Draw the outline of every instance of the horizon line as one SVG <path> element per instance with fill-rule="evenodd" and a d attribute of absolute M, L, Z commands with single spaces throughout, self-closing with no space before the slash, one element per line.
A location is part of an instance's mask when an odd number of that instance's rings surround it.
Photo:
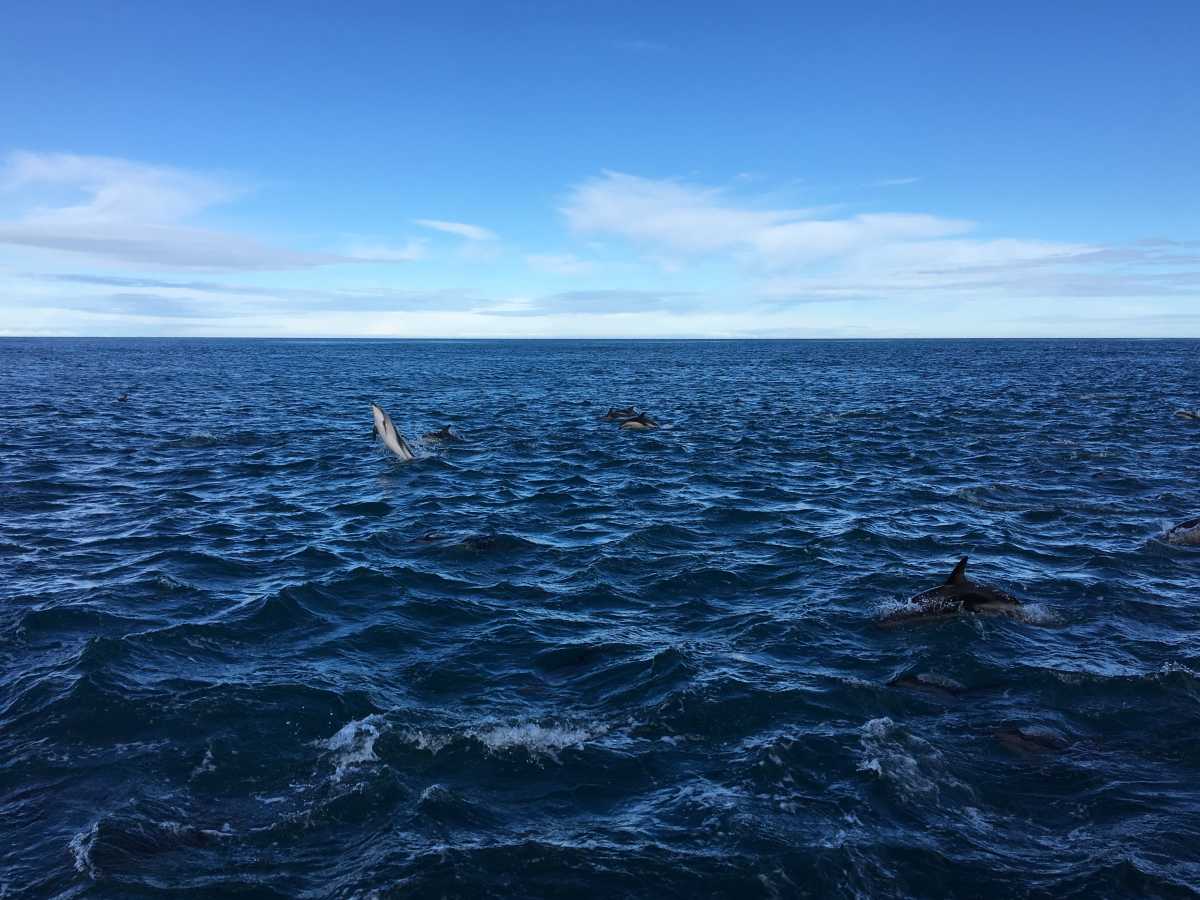
<path fill-rule="evenodd" d="M 1200 336 L 1058 335 L 1026 336 L 987 336 L 971 335 L 903 336 L 662 336 L 640 337 L 618 336 L 585 336 L 466 337 L 444 336 L 409 337 L 403 336 L 312 335 L 306 336 L 262 335 L 77 335 L 0 334 L 0 341 L 14 340 L 196 340 L 278 341 L 447 342 L 542 342 L 557 341 L 702 342 L 897 341 L 1200 341 Z"/>

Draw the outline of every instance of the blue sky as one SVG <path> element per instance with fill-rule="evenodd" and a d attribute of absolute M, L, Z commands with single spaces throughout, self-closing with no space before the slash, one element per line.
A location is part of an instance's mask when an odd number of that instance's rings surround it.
<path fill-rule="evenodd" d="M 0 334 L 487 336 L 970 336 L 1083 335 L 1200 336 L 1200 3 L 1053 3 L 605 4 L 181 3 L 23 3 L 6 12 L 0 43 Z"/>

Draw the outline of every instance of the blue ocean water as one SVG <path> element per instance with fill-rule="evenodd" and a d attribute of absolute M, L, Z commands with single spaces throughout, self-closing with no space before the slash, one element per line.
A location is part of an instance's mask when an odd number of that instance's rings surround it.
<path fill-rule="evenodd" d="M 1196 457 L 1200 426 L 1172 414 L 1199 405 L 1200 341 L 462 342 L 28 339 L 0 340 L 0 897 L 75 897 L 1192 897 L 1200 888 L 1200 551 L 1159 541 L 1165 526 L 1200 513 Z M 939 583 L 963 554 L 973 575 L 1027 600 L 1021 619 L 968 616 L 885 629 L 879 619 L 911 595 Z M 371 437 L 370 400 L 382 404 L 421 452 L 412 464 L 390 460 Z M 597 419 L 610 404 L 646 407 L 665 427 L 636 434 Z M 467 439 L 452 446 L 423 445 L 416 436 L 450 423 Z M 887 683 L 926 672 L 925 690 Z"/>

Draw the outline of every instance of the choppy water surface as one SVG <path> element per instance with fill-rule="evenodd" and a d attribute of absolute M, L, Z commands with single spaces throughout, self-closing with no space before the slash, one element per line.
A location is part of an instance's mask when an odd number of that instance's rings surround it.
<path fill-rule="evenodd" d="M 58 897 L 1025 897 L 1193 896 L 1200 887 L 1200 552 L 1156 541 L 1164 526 L 1200 513 L 1199 424 L 1172 416 L 1176 407 L 1199 407 L 1200 344 L 1189 342 L 353 342 L 10 340 L 0 344 L 0 896 Z M 969 616 L 924 626 L 879 628 L 880 613 L 938 581 L 968 552 L 972 574 L 1034 604 L 1025 621 Z M 402 465 L 383 456 L 372 439 L 368 401 L 378 400 L 410 436 L 452 423 L 468 440 Z M 667 424 L 657 433 L 627 433 L 597 419 L 609 404 L 641 404 Z M 893 677 L 932 672 L 965 691 L 887 687 Z"/>

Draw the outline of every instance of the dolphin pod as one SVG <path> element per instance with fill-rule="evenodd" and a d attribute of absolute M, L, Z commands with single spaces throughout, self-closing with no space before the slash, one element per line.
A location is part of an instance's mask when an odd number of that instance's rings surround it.
<path fill-rule="evenodd" d="M 403 461 L 410 461 L 415 459 L 415 455 L 408 443 L 395 427 L 387 413 L 376 404 L 372 402 L 371 407 L 374 420 L 374 433 L 393 454 Z"/>
<path fill-rule="evenodd" d="M 1012 614 L 1023 605 L 1020 600 L 1002 591 L 968 580 L 965 574 L 967 557 L 963 557 L 944 584 L 909 599 L 917 608 L 902 610 L 885 617 L 883 624 L 896 624 L 906 621 L 944 618 L 966 612 L 973 613 Z M 415 452 L 395 427 L 387 413 L 373 401 L 371 407 L 374 419 L 374 432 L 397 457 L 406 462 L 415 459 Z M 624 407 L 610 407 L 600 420 L 618 422 L 621 430 L 650 430 L 658 428 L 660 424 L 631 404 Z M 1200 546 L 1200 517 L 1180 523 L 1167 530 L 1162 536 L 1167 543 L 1182 546 Z M 447 443 L 462 441 L 461 437 L 448 425 L 438 430 L 422 435 L 426 441 Z M 1177 416 L 1200 420 L 1200 411 L 1178 410 Z M 121 403 L 128 399 L 127 392 L 117 398 Z"/>

